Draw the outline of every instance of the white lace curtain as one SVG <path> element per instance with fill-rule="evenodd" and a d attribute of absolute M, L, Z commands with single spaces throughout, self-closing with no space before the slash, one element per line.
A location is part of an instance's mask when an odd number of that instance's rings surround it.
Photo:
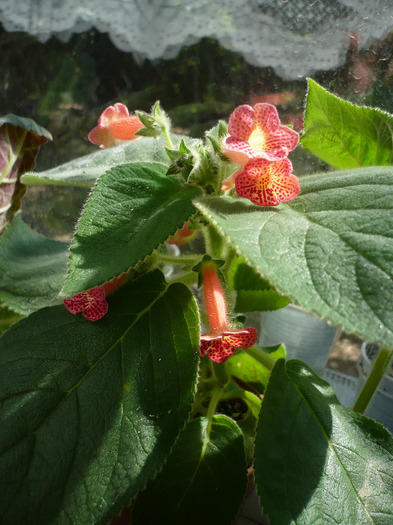
<path fill-rule="evenodd" d="M 5 30 L 27 32 L 44 42 L 53 35 L 65 40 L 75 33 L 85 31 L 93 27 L 102 32 L 107 32 L 113 42 L 119 49 L 133 53 L 135 57 L 153 59 L 174 57 L 182 46 L 195 43 L 204 37 L 216 38 L 224 47 L 242 54 L 249 63 L 262 67 L 272 66 L 277 73 L 287 79 L 304 77 L 316 70 L 325 70 L 337 67 L 343 60 L 347 46 L 349 32 L 355 32 L 365 46 L 372 39 L 383 37 L 393 26 L 393 0 L 387 0 L 51 0 L 0 0 L 0 20 Z"/>

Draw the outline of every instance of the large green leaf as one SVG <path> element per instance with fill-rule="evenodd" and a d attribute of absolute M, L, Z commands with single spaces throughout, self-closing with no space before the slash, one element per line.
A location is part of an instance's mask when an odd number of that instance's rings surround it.
<path fill-rule="evenodd" d="M 78 186 L 91 187 L 100 176 L 112 167 L 130 162 L 150 161 L 163 163 L 169 166 L 170 160 L 165 150 L 167 144 L 163 137 L 157 139 L 148 137 L 144 137 L 137 140 L 129 141 L 125 142 L 113 147 L 98 150 L 93 153 L 78 158 L 49 170 L 41 172 L 30 172 L 25 174 L 22 180 L 24 184 L 33 185 L 41 185 L 45 184 Z M 180 138 L 174 135 L 173 139 L 176 144 L 180 142 Z"/>
<path fill-rule="evenodd" d="M 59 241 L 48 239 L 30 229 L 23 221 L 18 214 L 0 239 L 0 300 L 13 310 L 21 314 L 26 315 L 40 308 L 57 304 L 61 302 L 58 295 L 65 279 L 68 252 L 67 244 Z"/>
<path fill-rule="evenodd" d="M 94 323 L 68 313 L 63 306 L 55 306 L 38 311 L 14 325 L 0 338 L 0 514 L 3 525 L 52 524 L 70 525 L 105 524 L 160 469 L 190 411 L 196 383 L 199 348 L 199 320 L 195 301 L 186 286 L 177 283 L 167 287 L 161 273 L 157 271 L 126 285 L 108 298 L 109 312 L 103 319 Z"/>
<path fill-rule="evenodd" d="M 278 294 L 276 290 L 270 286 L 266 280 L 262 279 L 260 275 L 241 258 L 237 258 L 231 267 L 229 276 L 231 289 L 236 291 L 236 302 L 234 312 L 251 312 L 273 310 L 283 308 L 289 304 L 289 299 Z"/>
<path fill-rule="evenodd" d="M 380 165 L 393 165 L 393 116 L 378 109 L 357 106 L 349 102 L 343 100 L 328 92 L 312 80 L 308 79 L 308 88 L 304 126 L 305 130 L 301 143 L 304 148 L 328 163 L 338 168 L 342 169 Z"/>
<path fill-rule="evenodd" d="M 20 181 L 21 175 L 27 171 L 33 169 L 37 152 L 40 146 L 52 138 L 49 132 L 36 124 L 33 120 L 9 114 L 0 119 L 0 232 L 3 231 L 12 220 L 16 212 L 19 210 L 23 196 L 25 192 L 25 187 Z"/>
<path fill-rule="evenodd" d="M 349 332 L 354 332 L 365 338 L 393 348 L 393 167 L 374 167 L 305 177 L 301 178 L 301 194 L 294 200 L 274 208 L 261 208 L 239 199 L 200 199 L 196 204 L 202 213 L 218 227 L 249 262 L 284 295 L 319 317 L 342 327 Z"/>
<path fill-rule="evenodd" d="M 160 523 L 175 525 L 228 525 L 235 517 L 241 504 L 246 488 L 247 480 L 242 433 L 236 423 L 225 416 L 220 415 L 213 417 L 211 424 L 207 418 L 198 418 L 188 423 L 179 438 L 162 471 L 137 498 L 132 515 L 132 523 L 136 525 L 154 525 Z"/>
<path fill-rule="evenodd" d="M 262 405 L 255 444 L 255 472 L 258 492 L 265 512 L 273 524 L 312 524 L 335 525 L 339 523 L 347 525 L 390 525 L 393 521 L 393 441 L 390 433 L 379 424 L 340 405 L 330 385 L 317 376 L 303 362 L 291 360 L 286 363 L 282 360 L 277 363 L 272 372 Z"/>
<path fill-rule="evenodd" d="M 77 227 L 70 251 L 69 273 L 62 293 L 66 296 L 71 296 L 76 293 L 100 284 L 125 271 L 147 256 L 187 221 L 195 211 L 191 200 L 202 193 L 199 188 L 183 185 L 176 179 L 165 176 L 166 166 L 158 163 L 132 163 L 113 168 L 99 179 L 85 207 Z"/>

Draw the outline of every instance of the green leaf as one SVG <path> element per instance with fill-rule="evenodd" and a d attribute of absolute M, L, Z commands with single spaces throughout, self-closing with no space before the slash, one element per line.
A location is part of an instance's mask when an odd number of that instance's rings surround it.
<path fill-rule="evenodd" d="M 259 208 L 245 200 L 224 198 L 200 199 L 195 204 L 207 219 L 213 222 L 250 264 L 282 294 L 312 313 L 368 340 L 380 343 L 389 348 L 393 347 L 393 167 L 375 167 L 348 171 L 301 177 L 301 194 L 294 200 L 274 208 Z"/>
<path fill-rule="evenodd" d="M 255 394 L 262 394 L 266 387 L 270 376 L 271 370 L 255 359 L 248 353 L 242 350 L 238 350 L 226 363 L 226 367 L 230 375 L 236 379 L 252 387 L 256 390 Z M 274 345 L 276 346 L 261 348 L 255 348 L 255 352 L 261 355 L 261 361 L 266 356 L 270 366 L 274 365 L 274 361 L 285 357 L 286 353 L 284 345 Z"/>
<path fill-rule="evenodd" d="M 228 525 L 234 519 L 242 501 L 246 488 L 247 481 L 242 434 L 235 422 L 224 416 L 214 416 L 210 426 L 208 418 L 198 418 L 188 423 L 179 438 L 162 471 L 153 482 L 149 484 L 146 490 L 139 495 L 133 508 L 132 523 L 136 525 L 151 525 L 159 523 L 167 523 L 173 525 Z"/>
<path fill-rule="evenodd" d="M 21 319 L 22 317 L 14 312 L 5 307 L 0 305 L 0 335 L 5 331 L 13 324 Z"/>
<path fill-rule="evenodd" d="M 7 226 L 12 220 L 15 214 L 19 210 L 25 191 L 25 187 L 20 181 L 21 175 L 25 172 L 32 169 L 34 165 L 37 152 L 40 146 L 52 138 L 49 132 L 37 125 L 33 120 L 9 114 L 0 119 L 0 232 L 5 230 Z"/>
<path fill-rule="evenodd" d="M 46 142 L 53 139 L 53 138 L 49 131 L 39 125 L 33 120 L 29 118 L 22 117 L 12 114 L 8 114 L 0 118 L 0 126 L 8 125 L 16 128 L 17 127 L 21 128 L 26 131 L 32 134 L 43 139 L 46 139 L 42 142 Z"/>
<path fill-rule="evenodd" d="M 285 307 L 290 303 L 289 299 L 280 295 L 272 288 L 265 290 L 239 290 L 236 297 L 235 312 L 239 313 L 242 312 L 256 312 L 277 310 Z"/>
<path fill-rule="evenodd" d="M 308 88 L 304 126 L 305 131 L 300 143 L 304 148 L 328 163 L 338 168 L 342 169 L 380 165 L 393 165 L 393 116 L 378 109 L 357 106 L 341 99 L 325 90 L 312 80 L 308 78 Z"/>
<path fill-rule="evenodd" d="M 289 304 L 289 299 L 278 294 L 276 290 L 270 286 L 268 282 L 262 278 L 255 270 L 245 263 L 244 259 L 238 257 L 235 262 L 231 267 L 229 276 L 231 289 L 236 291 L 236 302 L 234 311 L 238 313 L 243 312 L 263 311 L 281 309 Z"/>
<path fill-rule="evenodd" d="M 0 514 L 4 525 L 27 524 L 58 524 L 65 525 L 106 524 L 160 469 L 190 411 L 196 384 L 199 348 L 199 320 L 195 301 L 188 288 L 179 283 L 167 286 L 161 273 L 157 271 L 124 286 L 108 298 L 109 312 L 103 319 L 94 323 L 68 313 L 62 305 L 41 310 L 12 326 L 0 340 L 0 418 L 1 422 L 0 447 Z"/>
<path fill-rule="evenodd" d="M 254 268 L 249 266 L 242 257 L 237 257 L 231 267 L 229 273 L 229 281 L 230 285 L 233 290 L 266 290 L 271 288 L 270 284 L 257 273 Z"/>
<path fill-rule="evenodd" d="M 268 515 L 271 523 L 300 524 L 320 523 L 326 525 L 341 523 L 351 525 L 363 524 L 388 525 L 393 522 L 393 441 L 390 433 L 379 424 L 340 405 L 330 385 L 317 376 L 303 362 L 291 360 L 287 362 L 279 361 L 273 369 L 262 405 L 255 444 L 255 473 L 257 488 L 264 510 Z"/>
<path fill-rule="evenodd" d="M 113 147 L 98 150 L 93 153 L 78 158 L 52 169 L 41 172 L 29 172 L 24 175 L 22 181 L 24 184 L 35 185 L 52 184 L 50 185 L 66 185 L 87 187 L 91 187 L 99 177 L 109 169 L 115 166 L 131 162 L 140 162 L 144 161 L 159 162 L 168 165 L 170 162 L 165 151 L 166 141 L 162 138 L 157 139 L 148 137 L 141 139 L 125 142 Z M 176 144 L 180 143 L 181 137 L 175 136 L 173 138 Z"/>
<path fill-rule="evenodd" d="M 10 308 L 16 312 L 25 315 L 46 306 L 52 306 L 61 302 L 58 296 L 64 281 L 66 272 L 68 248 L 66 243 L 48 239 L 30 229 L 23 221 L 18 214 L 0 239 L 0 299 Z"/>
<path fill-rule="evenodd" d="M 166 166 L 158 163 L 132 163 L 113 168 L 100 178 L 87 202 L 77 227 L 70 251 L 69 273 L 62 293 L 66 296 L 71 296 L 78 292 L 98 285 L 127 270 L 148 255 L 186 222 L 195 211 L 191 200 L 201 194 L 201 189 L 181 184 L 178 180 L 165 176 Z"/>

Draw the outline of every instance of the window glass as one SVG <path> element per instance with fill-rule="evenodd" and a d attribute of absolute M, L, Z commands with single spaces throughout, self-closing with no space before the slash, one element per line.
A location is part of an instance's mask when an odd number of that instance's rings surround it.
<path fill-rule="evenodd" d="M 301 130 L 307 75 L 334 93 L 349 100 L 393 112 L 393 5 L 390 1 L 334 0 L 197 0 L 190 1 L 170 0 L 87 0 L 83 2 L 72 0 L 42 2 L 3 0 L 0 7 L 0 114 L 12 113 L 33 119 L 52 133 L 54 140 L 41 149 L 36 167 L 39 172 L 97 150 L 86 138 L 104 108 L 120 101 L 132 111 L 136 109 L 148 111 L 157 99 L 172 118 L 174 131 L 199 137 L 220 118 L 226 119 L 236 105 L 269 102 L 277 105 L 282 122 Z M 76 213 L 86 196 L 86 190 L 36 187 L 29 189 L 23 205 L 26 220 L 47 235 L 60 237 L 70 235 Z M 328 169 L 322 162 L 298 148 L 291 157 L 297 175 Z"/>

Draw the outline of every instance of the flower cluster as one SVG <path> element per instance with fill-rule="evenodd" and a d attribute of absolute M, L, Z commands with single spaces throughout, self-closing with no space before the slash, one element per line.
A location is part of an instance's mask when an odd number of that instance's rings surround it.
<path fill-rule="evenodd" d="M 224 144 L 224 153 L 231 161 L 240 164 L 240 169 L 227 179 L 223 181 L 222 190 L 226 191 L 234 186 L 238 195 L 247 198 L 255 204 L 262 206 L 275 206 L 282 202 L 288 201 L 296 197 L 300 190 L 299 182 L 296 176 L 292 174 L 292 165 L 287 156 L 298 144 L 299 136 L 296 131 L 286 126 L 282 126 L 275 106 L 267 103 L 257 103 L 252 107 L 248 105 L 241 105 L 234 110 L 229 119 L 228 128 L 229 135 Z"/>

